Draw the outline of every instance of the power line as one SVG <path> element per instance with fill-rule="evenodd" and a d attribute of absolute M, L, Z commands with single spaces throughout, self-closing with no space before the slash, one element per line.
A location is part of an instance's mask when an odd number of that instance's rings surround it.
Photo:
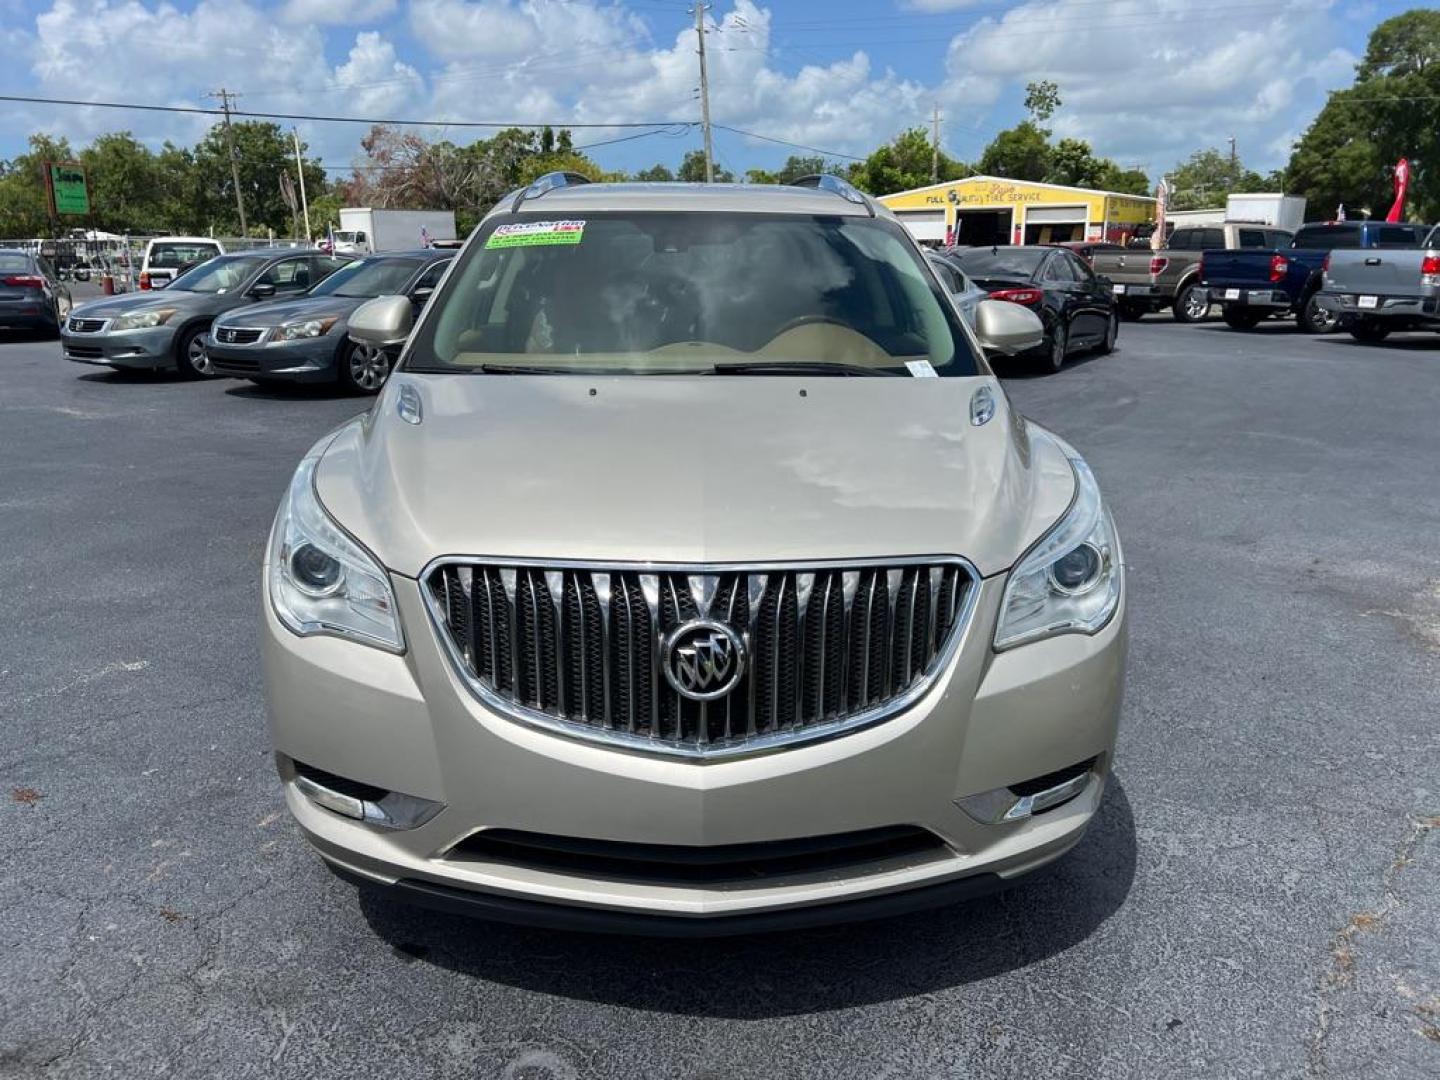
<path fill-rule="evenodd" d="M 584 122 L 566 120 L 496 121 L 405 119 L 286 113 L 231 109 L 230 116 L 247 118 L 328 123 L 351 123 L 395 126 L 477 128 L 538 128 L 545 127 L 575 129 L 631 129 L 659 127 L 681 122 L 671 120 Z M 164 106 L 138 103 L 51 98 L 20 95 L 0 95 L 0 101 L 23 103 L 197 115 L 224 116 L 226 110 L 191 106 Z"/>
<path fill-rule="evenodd" d="M 863 157 L 815 147 L 769 136 L 723 124 L 713 124 L 716 128 L 736 134 L 763 141 L 808 151 L 827 157 L 839 158 L 854 161 L 864 161 Z"/>

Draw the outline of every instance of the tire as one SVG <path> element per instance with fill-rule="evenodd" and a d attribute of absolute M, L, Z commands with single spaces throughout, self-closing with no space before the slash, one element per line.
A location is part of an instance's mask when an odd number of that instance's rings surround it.
<path fill-rule="evenodd" d="M 354 392 L 369 395 L 376 395 L 387 380 L 391 372 L 391 360 L 387 353 L 378 347 L 351 341 L 343 353 L 338 364 L 338 378 L 341 385 Z"/>
<path fill-rule="evenodd" d="M 1048 374 L 1058 373 L 1063 367 L 1068 349 L 1068 335 L 1063 327 L 1057 324 L 1047 339 L 1047 353 L 1040 361 L 1040 368 L 1043 373 Z"/>
<path fill-rule="evenodd" d="M 1112 313 L 1107 323 L 1106 333 L 1100 344 L 1097 345 L 1095 351 L 1097 355 L 1106 356 L 1114 352 L 1118 336 L 1119 320 L 1118 314 Z"/>
<path fill-rule="evenodd" d="M 1243 309 L 1225 305 L 1222 309 L 1222 317 L 1224 322 L 1233 329 L 1245 331 L 1253 330 L 1263 319 L 1263 315 Z"/>
<path fill-rule="evenodd" d="M 1368 319 L 1355 323 L 1349 330 L 1352 337 L 1357 341 L 1369 344 L 1377 344 L 1384 341 L 1391 334 L 1391 329 Z"/>
<path fill-rule="evenodd" d="M 175 345 L 175 357 L 177 370 L 183 379 L 206 379 L 215 377 L 214 371 L 198 340 L 207 327 L 198 325 L 183 329 L 177 337 Z"/>
<path fill-rule="evenodd" d="M 1172 307 L 1172 314 L 1175 320 L 1182 323 L 1196 323 L 1205 319 L 1208 315 L 1210 305 L 1208 291 L 1209 290 L 1192 281 L 1180 290 Z"/>
<path fill-rule="evenodd" d="M 1297 315 L 1298 326 L 1303 332 L 1311 334 L 1327 334 L 1337 329 L 1339 321 L 1337 316 L 1320 307 L 1318 300 L 1318 293 L 1313 293 L 1305 298 Z"/>

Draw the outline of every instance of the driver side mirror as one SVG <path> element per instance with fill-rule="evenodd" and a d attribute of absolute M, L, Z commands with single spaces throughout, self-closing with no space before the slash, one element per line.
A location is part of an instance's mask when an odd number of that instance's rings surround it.
<path fill-rule="evenodd" d="M 348 336 L 353 340 L 382 347 L 402 344 L 408 336 L 414 321 L 414 308 L 409 297 L 401 295 L 392 295 L 374 298 L 361 305 L 351 314 L 348 324 Z"/>
<path fill-rule="evenodd" d="M 276 285 L 268 283 L 257 283 L 250 289 L 250 294 L 253 298 L 260 299 L 266 299 L 274 297 L 276 293 Z"/>
<path fill-rule="evenodd" d="M 1013 356 L 1041 346 L 1044 340 L 1044 327 L 1039 317 L 1026 307 L 1005 300 L 983 300 L 978 304 L 975 319 L 975 329 L 981 344 L 987 351 L 1006 356 Z"/>

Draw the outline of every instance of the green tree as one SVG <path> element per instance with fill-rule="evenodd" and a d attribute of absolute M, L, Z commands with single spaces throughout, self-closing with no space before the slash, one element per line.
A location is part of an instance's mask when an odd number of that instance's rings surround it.
<path fill-rule="evenodd" d="M 705 182 L 705 162 L 703 150 L 691 150 L 686 153 L 676 173 L 676 179 L 685 182 Z M 713 170 L 714 181 L 718 183 L 734 183 L 734 175 L 716 160 Z"/>
<path fill-rule="evenodd" d="M 1402 155 L 1412 162 L 1407 216 L 1420 221 L 1440 217 L 1440 65 L 1440 10 L 1412 10 L 1384 21 L 1372 31 L 1352 87 L 1335 92 L 1295 146 L 1285 174 L 1291 191 L 1305 196 L 1314 214 L 1329 215 L 1340 202 L 1353 211 L 1362 207 L 1383 215 L 1393 200 L 1392 167 Z"/>
<path fill-rule="evenodd" d="M 877 196 L 924 186 L 932 182 L 931 169 L 933 151 L 929 136 L 922 126 L 901 131 L 890 143 L 879 148 L 862 161 L 853 163 L 845 170 L 848 180 L 861 190 Z M 971 171 L 969 166 L 948 156 L 942 151 L 939 156 L 938 181 L 961 179 Z"/>
<path fill-rule="evenodd" d="M 1026 119 L 1014 127 L 1000 132 L 985 149 L 978 164 L 979 173 L 1018 180 L 1044 181 L 1051 171 L 1053 155 L 1046 130 Z"/>
<path fill-rule="evenodd" d="M 166 228 L 167 217 L 156 156 L 127 131 L 100 135 L 80 153 L 79 159 L 86 168 L 94 219 L 98 227 L 115 232 L 159 231 Z"/>
<path fill-rule="evenodd" d="M 1143 170 L 1136 168 L 1123 168 L 1109 159 L 1101 159 L 1102 164 L 1101 175 L 1097 186 L 1104 190 L 1140 196 L 1151 195 L 1152 187 L 1149 177 Z"/>
<path fill-rule="evenodd" d="M 1239 192 L 1255 192 L 1267 189 L 1267 178 L 1245 168 L 1239 159 L 1215 148 L 1208 148 L 1194 152 L 1186 161 L 1177 165 L 1169 175 L 1170 207 L 1179 210 L 1223 207 L 1228 194 Z"/>
<path fill-rule="evenodd" d="M 1089 143 L 1082 140 L 1065 138 L 1052 149 L 1045 178 L 1046 182 L 1086 188 L 1103 188 L 1107 177 L 1107 166 L 1113 168 L 1113 162 L 1095 156 Z"/>
<path fill-rule="evenodd" d="M 291 213 L 281 194 L 281 174 L 287 172 L 295 179 L 294 147 L 288 134 L 278 124 L 260 121 L 245 121 L 232 124 L 233 139 L 247 221 L 252 235 L 263 236 L 269 229 L 280 235 L 290 235 L 293 226 Z M 216 124 L 194 149 L 194 169 L 203 185 L 196 194 L 200 219 L 220 232 L 236 233 L 240 229 L 224 124 Z M 308 193 L 323 194 L 327 187 L 325 171 L 317 162 L 305 162 L 305 180 Z"/>
<path fill-rule="evenodd" d="M 675 178 L 674 173 L 666 166 L 658 163 L 648 168 L 638 171 L 633 178 L 637 181 L 644 182 L 673 182 Z"/>
<path fill-rule="evenodd" d="M 28 138 L 28 151 L 0 167 L 0 237 L 19 238 L 50 236 L 54 231 L 54 223 L 50 217 L 44 183 L 44 164 L 48 161 L 70 161 L 75 157 L 67 139 L 36 133 Z"/>
<path fill-rule="evenodd" d="M 1024 106 L 1036 122 L 1041 123 L 1048 121 L 1062 104 L 1057 84 L 1047 80 L 1027 83 Z"/>

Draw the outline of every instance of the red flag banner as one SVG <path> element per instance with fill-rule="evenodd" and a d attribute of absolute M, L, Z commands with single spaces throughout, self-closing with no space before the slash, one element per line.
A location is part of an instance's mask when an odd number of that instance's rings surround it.
<path fill-rule="evenodd" d="M 1394 167 L 1394 183 L 1396 196 L 1395 201 L 1386 218 L 1386 222 L 1399 222 L 1403 220 L 1405 199 L 1408 187 L 1409 173 L 1409 164 L 1407 159 L 1402 157 Z"/>

